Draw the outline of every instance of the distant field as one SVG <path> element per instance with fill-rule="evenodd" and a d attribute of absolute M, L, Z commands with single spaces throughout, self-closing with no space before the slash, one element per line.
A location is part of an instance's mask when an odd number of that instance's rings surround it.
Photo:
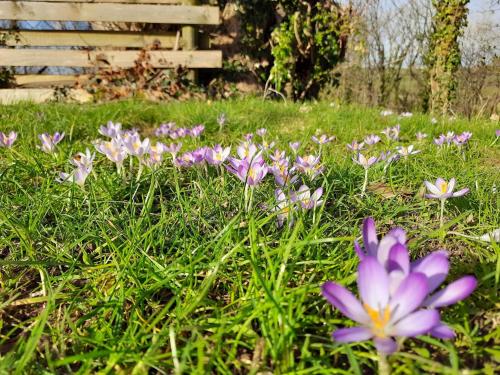
<path fill-rule="evenodd" d="M 11 149 L 0 149 L 0 373 L 90 373 L 142 374 L 169 373 L 202 374 L 373 374 L 376 356 L 372 343 L 340 344 L 331 339 L 332 330 L 353 324 L 320 296 L 320 284 L 332 279 L 355 291 L 358 259 L 352 247 L 365 217 L 373 217 L 381 234 L 398 225 L 407 230 L 412 259 L 442 248 L 450 252 L 450 281 L 468 273 L 478 278 L 478 289 L 465 301 L 442 310 L 442 319 L 457 331 L 456 339 L 445 341 L 424 336 L 404 341 L 400 352 L 388 357 L 395 374 L 457 374 L 469 368 L 471 374 L 494 374 L 500 365 L 498 295 L 500 276 L 500 245 L 473 239 L 499 228 L 500 142 L 494 135 L 500 124 L 484 120 L 445 119 L 433 125 L 429 116 L 416 114 L 408 118 L 382 117 L 377 110 L 353 106 L 335 107 L 326 102 L 306 105 L 248 100 L 154 104 L 139 102 L 121 102 L 99 105 L 45 104 L 0 107 L 0 132 L 18 131 L 18 138 Z M 223 168 L 205 167 L 175 168 L 169 155 L 157 169 L 145 168 L 137 180 L 138 162 L 124 161 L 125 176 L 119 176 L 113 163 L 98 152 L 84 188 L 55 181 L 60 173 L 72 170 L 69 158 L 88 147 L 93 152 L 99 126 L 111 120 L 156 141 L 153 129 L 172 120 L 179 126 L 206 125 L 200 138 L 162 139 L 162 143 L 183 142 L 181 153 L 203 145 L 232 145 L 231 156 L 245 134 L 267 127 L 266 140 L 295 160 L 288 143 L 300 140 L 298 155 L 318 154 L 319 148 L 310 137 L 325 133 L 338 139 L 321 147 L 322 174 L 312 180 L 299 176 L 312 189 L 323 187 L 323 205 L 314 210 L 296 213 L 294 225 L 277 226 L 275 182 L 270 172 L 254 190 L 252 210 L 248 215 L 244 209 L 245 184 Z M 361 196 L 364 168 L 354 163 L 346 145 L 371 133 L 383 138 L 365 154 L 376 155 L 400 145 L 412 145 L 421 152 L 390 164 L 386 169 L 381 161 L 369 169 L 367 195 Z M 439 203 L 424 197 L 424 180 L 435 181 L 437 177 L 456 178 L 458 189 L 468 187 L 471 193 L 447 201 L 443 229 L 439 229 Z M 469 144 L 461 149 L 453 146 L 438 148 L 432 139 L 446 132 L 473 132 Z M 66 134 L 53 155 L 40 151 L 38 134 L 58 131 Z M 388 143 L 380 131 L 400 123 L 400 140 Z M 227 119 L 221 127 L 216 120 L 223 112 Z M 428 133 L 428 137 L 417 142 L 416 132 Z"/>

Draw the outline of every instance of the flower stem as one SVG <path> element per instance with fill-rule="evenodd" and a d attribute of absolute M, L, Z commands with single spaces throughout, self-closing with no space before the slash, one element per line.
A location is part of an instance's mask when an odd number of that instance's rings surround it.
<path fill-rule="evenodd" d="M 378 354 L 379 358 L 378 365 L 379 370 L 378 374 L 381 375 L 390 375 L 391 371 L 387 358 L 385 354 L 379 352 Z"/>
<path fill-rule="evenodd" d="M 362 189 L 362 194 L 360 195 L 364 196 L 366 191 L 368 180 L 368 168 L 365 168 L 365 170 L 364 181 Z"/>
<path fill-rule="evenodd" d="M 445 199 L 441 199 L 440 216 L 440 228 L 442 228 L 444 223 L 444 215 Z"/>

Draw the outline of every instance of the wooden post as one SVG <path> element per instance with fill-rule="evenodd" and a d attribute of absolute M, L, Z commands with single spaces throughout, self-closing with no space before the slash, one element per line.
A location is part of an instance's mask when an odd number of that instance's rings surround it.
<path fill-rule="evenodd" d="M 198 31 L 196 27 L 192 25 L 187 26 L 182 26 L 182 32 L 183 50 L 196 50 L 198 46 L 197 41 L 197 35 Z M 188 78 L 195 82 L 197 81 L 197 70 L 190 70 L 188 73 Z M 198 0 L 183 0 L 183 5 L 198 5 Z"/>

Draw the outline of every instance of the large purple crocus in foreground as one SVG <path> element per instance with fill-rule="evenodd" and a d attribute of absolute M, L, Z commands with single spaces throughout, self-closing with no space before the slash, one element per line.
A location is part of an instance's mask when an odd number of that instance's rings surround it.
<path fill-rule="evenodd" d="M 373 339 L 377 349 L 382 355 L 394 353 L 397 349 L 397 344 L 394 338 L 401 337 L 411 337 L 427 334 L 431 334 L 439 338 L 452 338 L 454 334 L 453 330 L 441 322 L 438 309 L 455 303 L 469 296 L 478 284 L 473 276 L 466 276 L 438 290 L 448 274 L 449 264 L 446 252 L 442 251 L 434 252 L 419 260 L 411 262 L 406 244 L 406 235 L 403 229 L 397 228 L 389 232 L 386 236 L 379 240 L 377 236 L 373 219 L 369 218 L 364 221 L 363 231 L 364 251 L 359 245 L 355 244 L 356 251 L 361 259 L 358 269 L 357 281 L 360 297 L 360 301 L 349 291 L 338 283 L 327 281 L 322 287 L 322 294 L 332 305 L 349 318 L 360 324 L 356 327 L 338 329 L 332 334 L 335 340 L 342 343 L 363 341 Z"/>

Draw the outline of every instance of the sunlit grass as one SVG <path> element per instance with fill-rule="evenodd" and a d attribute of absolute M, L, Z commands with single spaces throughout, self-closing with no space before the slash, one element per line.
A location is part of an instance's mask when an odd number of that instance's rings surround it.
<path fill-rule="evenodd" d="M 498 200 L 500 151 L 499 144 L 492 145 L 497 124 L 489 121 L 446 120 L 433 125 L 428 116 L 416 115 L 410 118 L 381 117 L 377 111 L 355 107 L 332 108 L 328 103 L 309 104 L 306 111 L 298 104 L 266 102 L 257 99 L 210 103 L 198 102 L 156 104 L 129 102 L 82 106 L 62 104 L 22 105 L 0 108 L 0 131 L 18 130 L 19 136 L 13 148 L 0 150 L 0 372 L 13 373 L 156 373 L 248 373 L 359 374 L 371 371 L 375 354 L 370 344 L 337 345 L 330 338 L 332 330 L 351 324 L 320 297 L 319 285 L 330 278 L 348 286 L 354 283 L 357 261 L 352 244 L 364 216 L 373 216 L 383 231 L 398 225 L 409 231 L 411 253 L 417 257 L 442 247 L 451 252 L 451 275 L 474 274 L 480 283 L 476 292 L 466 301 L 444 312 L 443 319 L 457 331 L 457 339 L 448 342 L 431 339 L 407 340 L 401 352 L 389 358 L 394 370 L 400 373 L 455 373 L 460 369 L 473 369 L 479 374 L 493 374 L 499 354 L 493 343 L 499 340 L 496 306 L 500 269 L 498 245 L 479 242 L 460 235 L 478 236 L 500 227 Z M 68 157 L 87 148 L 98 135 L 97 128 L 111 119 L 148 136 L 161 122 L 174 121 L 184 126 L 207 125 L 201 144 L 235 145 L 244 134 L 266 126 L 269 140 L 276 140 L 279 149 L 287 149 L 288 141 L 302 141 L 301 155 L 315 152 L 317 146 L 309 140 L 312 135 L 324 133 L 337 135 L 337 142 L 323 146 L 324 173 L 310 187 L 323 186 L 325 205 L 314 214 L 301 214 L 293 227 L 276 228 L 276 216 L 259 209 L 259 204 L 274 205 L 274 180 L 270 177 L 255 191 L 254 208 L 250 216 L 243 211 L 243 183 L 227 173 L 222 179 L 215 169 L 188 169 L 176 172 L 169 162 L 155 172 L 144 171 L 139 181 L 118 177 L 112 164 L 99 154 L 85 188 L 55 182 L 58 171 L 69 171 Z M 360 196 L 365 170 L 353 163 L 345 145 L 400 122 L 403 145 L 414 144 L 422 152 L 394 164 L 385 172 L 379 167 L 370 168 L 367 195 Z M 424 199 L 424 180 L 434 181 L 438 177 L 457 179 L 458 186 L 471 188 L 466 197 L 450 199 L 446 206 L 444 227 L 440 230 L 438 202 Z M 469 148 L 463 153 L 455 148 L 437 149 L 431 139 L 448 130 L 473 132 Z M 39 132 L 66 131 L 55 158 L 36 149 Z M 224 111 L 228 121 L 221 131 L 216 118 Z M 414 134 L 420 130 L 430 136 L 417 144 Z M 185 143 L 184 149 L 195 148 L 195 141 Z"/>

